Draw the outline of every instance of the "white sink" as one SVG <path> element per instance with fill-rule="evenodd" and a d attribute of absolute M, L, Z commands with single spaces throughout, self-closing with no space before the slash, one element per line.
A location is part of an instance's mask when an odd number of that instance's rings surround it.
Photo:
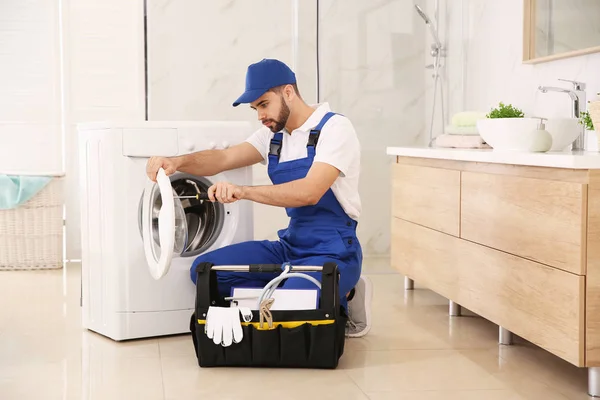
<path fill-rule="evenodd" d="M 528 151 L 530 142 L 529 139 L 529 133 L 537 129 L 540 123 L 540 119 L 536 118 L 507 118 L 493 119 L 486 118 L 477 121 L 477 126 L 479 133 L 483 140 L 495 150 L 518 151 Z M 552 137 L 552 147 L 549 151 L 562 151 L 569 147 L 573 142 L 583 131 L 583 127 L 577 118 L 550 118 L 545 121 L 545 129 L 549 132 Z"/>

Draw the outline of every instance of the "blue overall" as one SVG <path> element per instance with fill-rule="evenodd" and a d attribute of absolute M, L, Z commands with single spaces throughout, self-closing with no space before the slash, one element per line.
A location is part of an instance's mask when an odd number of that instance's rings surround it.
<path fill-rule="evenodd" d="M 288 262 L 292 265 L 314 265 L 321 266 L 329 260 L 337 263 L 340 273 L 339 292 L 341 300 L 340 304 L 346 308 L 346 296 L 359 280 L 362 264 L 362 250 L 356 235 L 357 222 L 347 215 L 330 187 L 316 205 L 299 207 L 286 208 L 287 214 L 290 218 L 289 227 L 278 231 L 279 241 L 249 241 L 224 247 L 197 257 L 191 267 L 191 278 L 196 283 L 195 267 L 202 262 L 209 262 L 218 265 L 280 264 Z M 328 112 L 310 133 L 307 145 L 307 158 L 280 162 L 279 157 L 282 144 L 283 132 L 277 132 L 271 140 L 268 164 L 268 174 L 273 184 L 280 184 L 304 178 L 307 174 L 313 162 L 316 144 L 322 127 L 335 113 Z M 270 273 L 243 273 L 218 271 L 217 278 L 220 296 L 229 296 L 233 287 L 262 287 L 277 275 Z M 303 278 L 291 278 L 283 282 L 283 288 L 306 289 L 316 289 L 315 284 Z M 309 273 L 320 281 L 320 273 Z"/>

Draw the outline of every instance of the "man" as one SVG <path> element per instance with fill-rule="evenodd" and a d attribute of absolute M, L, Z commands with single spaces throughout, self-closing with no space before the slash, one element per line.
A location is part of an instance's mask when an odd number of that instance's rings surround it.
<path fill-rule="evenodd" d="M 216 265 L 265 264 L 322 265 L 327 261 L 335 261 L 339 267 L 341 304 L 348 310 L 349 318 L 347 333 L 350 337 L 364 336 L 370 328 L 371 281 L 360 276 L 363 256 L 361 246 L 356 236 L 356 228 L 361 209 L 358 187 L 360 166 L 360 146 L 353 125 L 346 117 L 332 113 L 327 103 L 314 107 L 307 105 L 299 95 L 295 75 L 288 66 L 277 60 L 265 59 L 248 67 L 245 92 L 232 104 L 249 103 L 264 126 L 241 144 L 222 150 L 209 150 L 172 158 L 153 157 L 147 163 L 147 174 L 154 181 L 160 167 L 169 175 L 178 170 L 200 176 L 211 176 L 223 171 L 252 165 L 260 162 L 268 165 L 268 172 L 273 185 L 263 186 L 240 186 L 227 182 L 218 182 L 208 189 L 209 200 L 224 203 L 246 200 L 285 208 L 290 220 L 289 226 L 279 231 L 277 241 L 250 241 L 229 246 L 198 256 L 191 267 L 191 277 L 195 284 L 195 267 L 202 262 L 210 262 Z M 273 274 L 220 272 L 217 274 L 219 291 L 228 296 L 232 287 L 262 287 L 273 278 Z M 313 283 L 304 279 L 287 279 L 282 288 L 315 288 Z M 315 277 L 320 280 L 320 273 L 313 273 Z"/>

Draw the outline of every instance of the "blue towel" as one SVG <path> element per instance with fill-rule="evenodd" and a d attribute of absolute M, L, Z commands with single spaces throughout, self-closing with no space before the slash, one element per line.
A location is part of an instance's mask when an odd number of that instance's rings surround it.
<path fill-rule="evenodd" d="M 42 176 L 19 176 L 1 175 L 0 173 L 0 209 L 10 209 L 15 208 L 31 199 L 51 181 L 52 177 Z"/>

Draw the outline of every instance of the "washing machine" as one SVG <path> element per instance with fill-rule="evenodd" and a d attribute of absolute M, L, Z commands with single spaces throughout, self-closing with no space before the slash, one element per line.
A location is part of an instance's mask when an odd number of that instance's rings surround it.
<path fill-rule="evenodd" d="M 157 183 L 146 176 L 146 163 L 151 156 L 171 157 L 208 149 L 223 149 L 243 141 L 253 132 L 249 122 L 201 121 L 186 122 L 90 123 L 78 125 L 80 180 L 82 262 L 82 319 L 84 327 L 117 341 L 187 333 L 195 302 L 195 286 L 191 280 L 189 271 L 193 261 L 200 254 L 253 238 L 253 215 L 252 202 L 246 201 L 224 204 L 203 200 L 201 195 L 216 181 L 227 181 L 241 185 L 252 184 L 252 168 L 247 167 L 224 172 L 214 176 L 197 176 L 178 172 L 168 177 L 162 174 Z"/>

